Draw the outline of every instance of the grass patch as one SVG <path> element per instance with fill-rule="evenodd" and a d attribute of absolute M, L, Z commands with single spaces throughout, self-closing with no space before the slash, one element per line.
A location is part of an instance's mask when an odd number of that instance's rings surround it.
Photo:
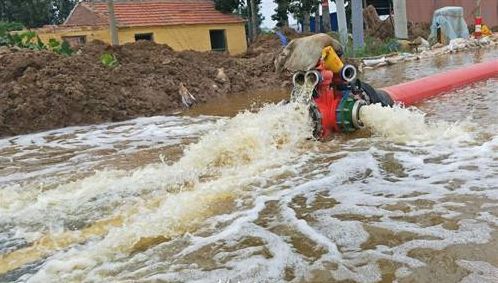
<path fill-rule="evenodd" d="M 372 37 L 366 37 L 364 43 L 364 47 L 355 50 L 354 51 L 351 40 L 345 49 L 345 56 L 349 58 L 353 58 L 372 57 L 387 54 L 394 52 L 398 52 L 400 49 L 400 45 L 395 38 L 391 38 L 384 40 Z"/>

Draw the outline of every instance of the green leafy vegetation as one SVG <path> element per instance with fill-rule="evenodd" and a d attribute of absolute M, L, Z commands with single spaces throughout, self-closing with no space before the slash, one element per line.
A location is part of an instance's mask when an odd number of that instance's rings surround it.
<path fill-rule="evenodd" d="M 290 0 L 274 0 L 273 2 L 278 5 L 277 6 L 274 10 L 275 14 L 274 13 L 271 17 L 272 20 L 277 21 L 277 27 L 282 27 L 288 25 L 288 21 L 289 17 L 288 13 L 289 13 Z"/>
<path fill-rule="evenodd" d="M 244 1 L 238 0 L 214 0 L 215 4 L 215 8 L 220 11 L 226 13 L 232 13 L 238 10 L 240 7 L 241 6 L 245 4 Z"/>
<path fill-rule="evenodd" d="M 36 33 L 31 31 L 26 31 L 28 32 L 10 33 L 8 32 L 0 33 L 0 46 L 6 46 L 13 47 L 26 48 L 34 50 L 42 50 L 47 48 L 41 41 L 38 37 Z"/>
<path fill-rule="evenodd" d="M 5 34 L 6 32 L 23 30 L 25 28 L 23 24 L 18 22 L 8 22 L 0 21 L 0 35 Z"/>
<path fill-rule="evenodd" d="M 73 55 L 74 51 L 67 42 L 63 41 L 62 42 L 55 39 L 50 39 L 48 46 L 44 44 L 34 31 L 16 32 L 10 32 L 6 30 L 0 30 L 0 46 L 14 47 L 23 48 L 29 49 L 37 51 L 44 50 L 50 50 L 56 53 L 67 56 Z"/>
<path fill-rule="evenodd" d="M 74 51 L 66 41 L 59 41 L 52 38 L 51 40 L 50 38 L 48 45 L 50 50 L 51 50 L 56 53 L 63 55 L 68 56 L 72 55 Z"/>
<path fill-rule="evenodd" d="M 247 20 L 246 25 L 246 29 L 248 36 L 252 39 L 256 38 L 256 34 L 252 34 L 253 26 L 253 20 L 257 28 L 258 35 L 261 31 L 260 27 L 262 22 L 263 22 L 264 18 L 261 12 L 261 8 L 262 0 L 214 0 L 215 6 L 216 9 L 224 13 L 231 13 L 239 16 Z M 255 9 L 253 18 L 253 11 L 251 11 L 251 2 L 254 1 L 254 7 Z"/>
<path fill-rule="evenodd" d="M 370 57 L 377 56 L 394 52 L 398 52 L 400 50 L 400 46 L 396 39 L 391 38 L 384 40 L 372 37 L 366 37 L 364 43 L 365 41 L 364 47 L 359 49 L 354 50 L 351 41 L 348 45 L 345 50 L 345 56 L 351 58 L 355 58 Z"/>
<path fill-rule="evenodd" d="M 104 53 L 100 58 L 102 64 L 110 68 L 113 68 L 119 65 L 119 62 L 114 54 L 108 53 Z"/>
<path fill-rule="evenodd" d="M 30 28 L 42 27 L 43 25 L 52 24 L 61 24 L 65 19 L 78 1 L 76 0 L 35 0 L 37 1 L 29 0 L 0 0 L 0 21 L 15 22 L 22 23 L 25 27 Z"/>

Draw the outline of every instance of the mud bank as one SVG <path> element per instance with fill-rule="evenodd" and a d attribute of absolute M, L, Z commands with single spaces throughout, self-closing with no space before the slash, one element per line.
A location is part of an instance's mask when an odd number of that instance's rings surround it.
<path fill-rule="evenodd" d="M 4 50 L 0 57 L 0 136 L 14 135 L 56 128 L 113 121 L 119 121 L 142 116 L 151 116 L 171 113 L 182 108 L 181 97 L 179 93 L 180 82 L 184 84 L 200 104 L 214 98 L 262 88 L 279 88 L 285 78 L 280 79 L 273 71 L 273 63 L 274 52 L 267 49 L 263 52 L 253 52 L 251 56 L 235 57 L 217 53 L 203 53 L 190 51 L 176 52 L 166 46 L 147 42 L 129 44 L 114 48 L 98 42 L 88 44 L 74 56 L 65 57 L 49 52 L 18 51 Z M 100 56 L 105 52 L 116 54 L 120 66 L 111 69 L 100 62 Z M 217 77 L 219 68 L 223 68 L 226 77 Z"/>

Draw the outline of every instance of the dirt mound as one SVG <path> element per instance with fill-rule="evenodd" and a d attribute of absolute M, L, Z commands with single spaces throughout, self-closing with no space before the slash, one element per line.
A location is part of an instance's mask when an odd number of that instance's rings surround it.
<path fill-rule="evenodd" d="M 377 12 L 374 6 L 370 5 L 363 10 L 363 14 L 366 26 L 366 34 L 371 37 L 378 38 L 383 40 L 386 39 L 395 37 L 393 20 L 390 17 L 383 21 L 379 17 Z M 430 23 L 416 23 L 408 22 L 408 35 L 410 40 L 420 37 L 427 39 L 430 33 Z"/>
<path fill-rule="evenodd" d="M 363 15 L 365 23 L 367 28 L 366 33 L 368 36 L 381 39 L 385 39 L 394 37 L 394 26 L 390 18 L 386 20 L 382 21 L 379 17 L 377 12 L 374 6 L 370 5 L 363 10 Z"/>
<path fill-rule="evenodd" d="M 250 58 L 235 58 L 224 54 L 207 52 L 173 52 L 170 47 L 149 42 L 141 42 L 115 47 L 111 47 L 101 42 L 93 42 L 88 44 L 74 56 L 65 57 L 49 52 L 18 51 L 0 55 L 0 136 L 21 134 L 41 130 L 77 125 L 123 120 L 141 116 L 150 116 L 170 113 L 182 107 L 179 89 L 181 81 L 200 103 L 215 97 L 254 89 L 280 87 L 282 80 L 273 71 L 273 54 L 263 52 Z M 114 68 L 107 67 L 100 62 L 100 56 L 105 52 L 114 54 L 119 62 L 118 66 Z M 218 68 L 223 68 L 228 80 L 217 79 Z"/>
<path fill-rule="evenodd" d="M 246 58 L 251 58 L 259 55 L 265 53 L 271 53 L 275 55 L 281 51 L 284 47 L 279 37 L 274 33 L 264 34 L 260 35 L 256 41 L 250 45 L 247 52 L 244 56 Z M 281 31 L 285 36 L 289 42 L 293 39 L 310 35 L 313 33 L 297 33 L 294 29 L 288 28 L 282 28 Z"/>
<path fill-rule="evenodd" d="M 409 22 L 408 25 L 408 31 L 409 39 L 412 40 L 421 37 L 427 40 L 430 34 L 430 28 L 431 24 L 429 23 L 415 23 Z"/>

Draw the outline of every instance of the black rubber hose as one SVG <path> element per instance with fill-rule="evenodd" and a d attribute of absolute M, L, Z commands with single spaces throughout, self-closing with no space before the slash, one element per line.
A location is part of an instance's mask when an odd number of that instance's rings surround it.
<path fill-rule="evenodd" d="M 381 103 L 381 105 L 385 107 L 388 106 L 393 106 L 394 103 L 390 96 L 385 92 L 381 90 L 375 90 L 372 86 L 367 83 L 363 82 L 359 82 L 360 86 L 360 87 L 366 94 L 370 99 L 370 103 L 372 104 Z"/>

